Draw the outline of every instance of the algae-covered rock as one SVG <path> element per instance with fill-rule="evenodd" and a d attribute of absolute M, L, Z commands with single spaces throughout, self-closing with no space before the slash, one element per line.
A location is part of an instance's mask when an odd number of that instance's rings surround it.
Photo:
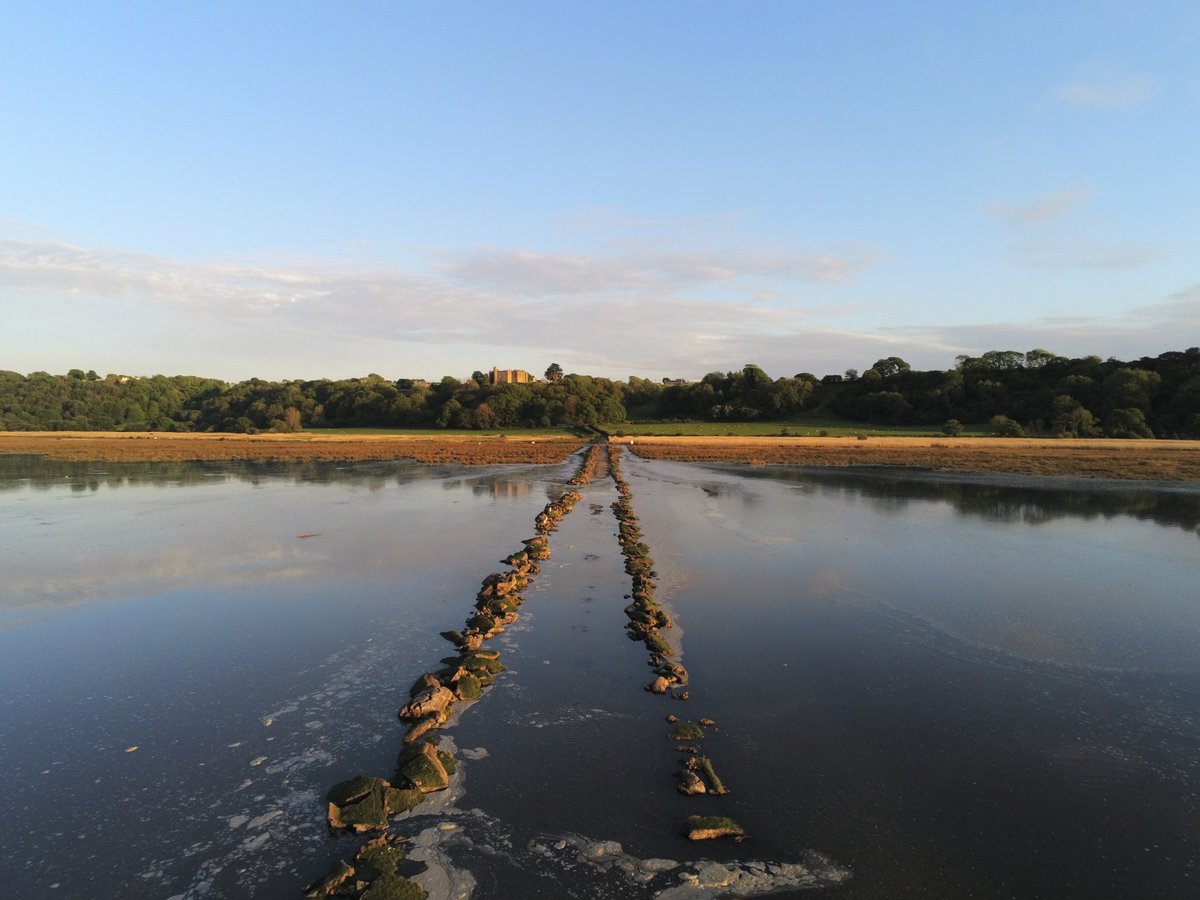
<path fill-rule="evenodd" d="M 386 780 L 376 778 L 366 779 L 360 777 L 336 786 L 329 794 L 328 819 L 330 826 L 336 829 L 347 829 L 359 832 L 387 828 L 388 815 L 383 796 L 390 785 Z M 364 781 L 370 785 L 366 791 L 358 791 Z"/>
<path fill-rule="evenodd" d="M 454 702 L 455 698 L 453 691 L 438 682 L 437 686 L 427 688 L 416 695 L 411 702 L 402 708 L 399 713 L 400 718 L 410 720 L 423 718 L 432 714 L 438 714 L 445 710 Z"/>
<path fill-rule="evenodd" d="M 417 741 L 432 731 L 444 724 L 445 718 L 443 715 L 433 714 L 413 722 L 403 739 L 405 744 L 410 744 Z"/>
<path fill-rule="evenodd" d="M 398 772 L 401 782 L 410 785 L 424 794 L 445 789 L 449 786 L 449 775 L 439 755 L 437 748 L 432 743 L 426 742 L 413 747 L 402 754 L 398 763 Z"/>
<path fill-rule="evenodd" d="M 655 631 L 649 631 L 644 634 L 643 639 L 647 647 L 651 652 L 659 654 L 663 656 L 671 656 L 674 652 L 669 643 L 664 639 Z"/>
<path fill-rule="evenodd" d="M 708 756 L 701 756 L 695 759 L 693 768 L 702 773 L 707 783 L 708 793 L 716 795 L 722 795 L 728 793 L 727 790 L 713 768 L 711 761 Z"/>
<path fill-rule="evenodd" d="M 453 644 L 457 644 L 461 641 L 463 636 L 461 632 L 456 630 L 449 630 L 440 632 L 441 637 Z"/>
<path fill-rule="evenodd" d="M 398 874 L 396 870 L 397 864 L 406 854 L 397 844 L 400 838 L 390 835 L 384 835 L 367 843 L 358 851 L 352 865 L 339 861 L 330 875 L 309 887 L 303 895 L 310 900 L 324 900 L 328 898 L 350 898 L 354 900 L 419 900 L 428 896 L 420 886 Z"/>
<path fill-rule="evenodd" d="M 668 735 L 671 740 L 681 741 L 688 740 L 697 740 L 703 738 L 703 731 L 700 726 L 692 722 L 683 722 L 676 725 L 669 731 Z"/>
<path fill-rule="evenodd" d="M 326 798 L 328 802 L 342 806 L 358 801 L 377 788 L 382 789 L 388 786 L 388 782 L 383 779 L 360 775 L 336 785 L 328 791 Z"/>
<path fill-rule="evenodd" d="M 370 841 L 361 848 L 355 858 L 354 870 L 359 878 L 366 881 L 372 881 L 384 874 L 395 874 L 398 862 L 405 858 L 405 851 L 385 836 Z"/>
<path fill-rule="evenodd" d="M 435 688 L 442 683 L 437 675 L 430 673 L 423 673 L 414 683 L 409 692 L 410 698 L 416 697 L 419 694 L 431 688 Z"/>
<path fill-rule="evenodd" d="M 405 788 L 389 787 L 384 794 L 384 801 L 385 811 L 390 815 L 407 812 L 413 809 L 421 803 L 423 795 L 421 791 L 413 788 Z"/>
<path fill-rule="evenodd" d="M 732 818 L 716 816 L 689 816 L 682 827 L 682 833 L 692 841 L 714 839 L 731 836 L 739 837 L 744 835 L 744 830 Z"/>
<path fill-rule="evenodd" d="M 482 694 L 483 685 L 478 677 L 472 674 L 466 674 L 455 683 L 455 691 L 460 700 L 467 701 L 478 699 Z"/>
<path fill-rule="evenodd" d="M 349 896 L 339 889 L 348 883 L 355 876 L 355 868 L 344 861 L 340 860 L 335 863 L 334 870 L 327 876 L 310 885 L 305 891 L 304 896 L 307 900 L 321 900 L 336 896 Z"/>
<path fill-rule="evenodd" d="M 490 633 L 494 630 L 496 623 L 493 618 L 482 614 L 478 614 L 467 620 L 466 627 L 470 630 L 486 635 Z"/>
<path fill-rule="evenodd" d="M 380 877 L 373 881 L 367 889 L 361 896 L 361 900 L 424 900 L 428 896 L 426 891 L 414 882 L 395 874 L 388 874 Z"/>

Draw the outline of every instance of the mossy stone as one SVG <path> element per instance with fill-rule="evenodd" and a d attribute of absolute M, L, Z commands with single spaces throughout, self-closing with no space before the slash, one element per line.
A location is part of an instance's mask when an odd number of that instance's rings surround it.
<path fill-rule="evenodd" d="M 688 740 L 697 740 L 703 738 L 704 734 L 702 728 L 694 722 L 684 722 L 676 724 L 669 732 L 668 735 L 671 740 L 681 741 Z"/>
<path fill-rule="evenodd" d="M 495 622 L 493 618 L 482 615 L 476 615 L 467 620 L 466 627 L 482 633 L 490 632 L 495 627 Z"/>
<path fill-rule="evenodd" d="M 310 900 L 318 900 L 339 895 L 339 889 L 355 876 L 355 868 L 341 859 L 335 865 L 333 871 L 326 877 L 308 887 L 305 892 L 304 897 Z"/>
<path fill-rule="evenodd" d="M 422 792 L 414 788 L 401 788 L 389 787 L 384 793 L 384 803 L 386 811 L 390 815 L 411 811 L 422 802 Z"/>
<path fill-rule="evenodd" d="M 404 781 L 423 793 L 428 793 L 444 789 L 449 786 L 449 776 L 439 757 L 439 752 L 433 744 L 423 743 L 405 752 L 401 757 L 399 767 L 399 775 Z"/>
<path fill-rule="evenodd" d="M 394 874 L 388 874 L 375 879 L 361 896 L 361 900 L 424 900 L 428 896 L 425 890 L 415 883 L 404 877 Z"/>
<path fill-rule="evenodd" d="M 648 649 L 652 652 L 665 656 L 669 656 L 674 654 L 670 644 L 655 631 L 647 631 L 643 639 Z"/>
<path fill-rule="evenodd" d="M 458 680 L 455 684 L 455 690 L 458 697 L 462 700 L 466 701 L 478 699 L 482 694 L 482 689 L 483 685 L 478 677 L 472 674 L 467 674 Z"/>
<path fill-rule="evenodd" d="M 330 789 L 326 796 L 327 802 L 340 806 L 346 805 L 360 800 L 375 789 L 384 789 L 391 785 L 383 779 L 360 775 L 336 785 Z"/>
<path fill-rule="evenodd" d="M 729 793 L 716 773 L 713 767 L 710 759 L 706 756 L 702 756 L 697 758 L 696 762 L 698 767 L 702 772 L 705 778 L 709 789 L 709 793 L 720 795 Z"/>
<path fill-rule="evenodd" d="M 405 856 L 404 850 L 399 847 L 389 844 L 384 838 L 370 842 L 359 851 L 355 858 L 355 872 L 362 880 L 373 881 L 383 875 L 396 873 L 396 866 Z"/>
<path fill-rule="evenodd" d="M 334 827 L 349 828 L 358 831 L 386 828 L 388 823 L 387 813 L 384 803 L 382 790 L 374 790 L 355 803 L 335 807 L 338 813 L 334 814 L 335 804 L 330 804 L 330 822 Z"/>

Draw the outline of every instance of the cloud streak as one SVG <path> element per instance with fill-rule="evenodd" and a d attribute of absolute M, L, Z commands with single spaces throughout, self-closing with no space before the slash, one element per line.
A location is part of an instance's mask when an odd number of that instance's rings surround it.
<path fill-rule="evenodd" d="M 1155 80 L 1144 74 L 1100 71 L 1058 86 L 1054 91 L 1055 98 L 1066 105 L 1097 110 L 1122 111 L 1141 105 L 1154 96 L 1157 87 Z"/>
<path fill-rule="evenodd" d="M 599 374 L 691 377 L 755 362 L 774 374 L 841 372 L 848 364 L 860 368 L 883 356 L 900 355 L 920 369 L 950 366 L 955 355 L 999 348 L 1044 346 L 1061 353 L 1114 353 L 1136 343 L 1138 355 L 1172 347 L 1196 324 L 1200 288 L 1191 288 L 1121 318 L 915 325 L 889 329 L 857 324 L 874 305 L 826 286 L 870 263 L 850 257 L 776 251 L 650 252 L 590 257 L 515 250 L 478 251 L 444 258 L 424 272 L 338 263 L 268 264 L 184 260 L 25 239 L 0 240 L 0 300 L 9 314 L 17 344 L 27 315 L 74 323 L 70 329 L 52 328 L 70 365 L 96 357 L 96 334 L 107 328 L 116 343 L 104 349 L 125 371 L 140 372 L 142 346 L 110 324 L 129 316 L 162 321 L 159 343 L 169 348 L 172 371 L 230 377 L 213 369 L 216 351 L 244 368 L 235 377 L 307 378 L 358 375 L 389 360 L 407 376 L 469 372 L 510 358 L 561 361 L 574 370 Z M 1156 255 L 1153 248 L 1136 245 L 1100 257 L 1061 248 L 1032 250 L 1034 265 L 1137 265 Z M 328 371 L 336 355 L 358 371 Z M 46 366 L 41 356 L 28 370 Z"/>
<path fill-rule="evenodd" d="M 1079 188 L 1072 188 L 1045 196 L 1023 204 L 991 204 L 986 208 L 988 213 L 1000 219 L 1013 228 L 1022 228 L 1037 225 L 1061 216 L 1084 203 L 1091 197 L 1090 192 Z"/>
<path fill-rule="evenodd" d="M 1016 248 L 1014 261 L 1023 266 L 1041 268 L 1123 269 L 1142 267 L 1166 258 L 1170 255 L 1164 248 L 1148 242 L 1119 242 L 1099 245 L 1046 243 L 1025 245 Z"/>

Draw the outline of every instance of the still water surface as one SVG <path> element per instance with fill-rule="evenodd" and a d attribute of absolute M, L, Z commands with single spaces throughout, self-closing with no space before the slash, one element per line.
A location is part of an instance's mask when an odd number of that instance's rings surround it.
<path fill-rule="evenodd" d="M 402 834 L 454 823 L 435 856 L 479 897 L 646 896 L 679 880 L 673 871 L 644 886 L 577 861 L 578 841 L 619 841 L 630 859 L 800 862 L 814 848 L 854 874 L 827 894 L 846 897 L 1190 897 L 1200 876 L 1200 490 L 776 469 L 717 468 L 625 458 L 625 468 L 691 682 L 686 704 L 646 694 L 645 648 L 623 637 L 627 581 L 614 536 L 612 482 L 595 482 L 552 538 L 553 555 L 527 595 L 520 622 L 497 641 L 510 672 L 448 732 L 466 758 L 455 808 L 398 823 Z M 327 787 L 355 773 L 389 775 L 404 730 L 394 715 L 413 680 L 450 651 L 437 632 L 463 623 L 481 579 L 533 532 L 532 519 L 574 466 L 480 470 L 379 463 L 343 465 L 53 464 L 11 459 L 0 464 L 0 791 L 0 859 L 12 897 L 291 897 L 358 844 L 326 831 L 321 800 Z M 666 713 L 718 721 L 704 745 L 731 794 L 722 798 L 682 798 L 673 787 L 678 761 L 662 720 Z M 677 824 L 694 811 L 732 814 L 752 836 L 745 843 L 691 846 L 676 836 Z"/>

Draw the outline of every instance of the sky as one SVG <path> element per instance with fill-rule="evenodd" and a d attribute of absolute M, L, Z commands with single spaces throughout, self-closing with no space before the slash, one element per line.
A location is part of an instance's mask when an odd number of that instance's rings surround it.
<path fill-rule="evenodd" d="M 1134 358 L 1200 345 L 1200 3 L 1176 2 L 801 0 L 606 0 L 602 2 L 226 2 L 0 0 L 0 370 L 271 379 L 461 377 L 496 366 L 616 377 L 692 378 L 756 363 L 773 376 L 839 373 L 897 355 L 917 369 L 950 369 L 959 354 L 1042 348 L 1067 356 Z"/>

